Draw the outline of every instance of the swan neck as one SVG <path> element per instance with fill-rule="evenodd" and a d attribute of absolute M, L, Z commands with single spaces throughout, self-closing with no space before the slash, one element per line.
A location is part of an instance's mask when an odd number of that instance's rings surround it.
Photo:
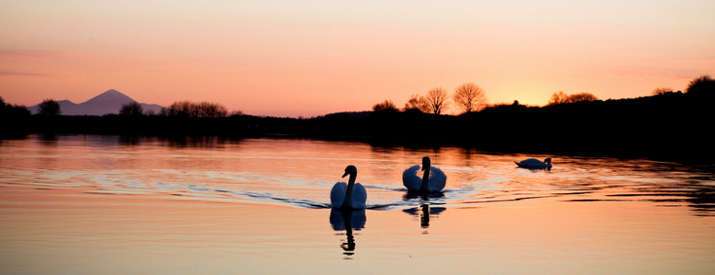
<path fill-rule="evenodd" d="M 354 185 L 356 179 L 356 175 L 354 174 L 350 174 L 348 184 L 346 189 L 346 193 L 343 205 L 343 208 L 352 208 L 352 193 Z"/>
<path fill-rule="evenodd" d="M 428 191 L 428 187 L 430 171 L 430 166 L 426 166 L 428 167 L 425 167 L 424 172 L 422 179 L 421 187 L 421 191 Z"/>

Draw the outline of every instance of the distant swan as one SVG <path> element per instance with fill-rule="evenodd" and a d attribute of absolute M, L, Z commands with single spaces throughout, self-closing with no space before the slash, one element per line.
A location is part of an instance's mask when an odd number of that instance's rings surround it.
<path fill-rule="evenodd" d="M 445 188 L 447 177 L 439 168 L 431 166 L 431 161 L 429 157 L 423 157 L 421 170 L 424 171 L 422 177 L 418 176 L 417 173 L 420 169 L 420 165 L 415 165 L 407 169 L 403 172 L 403 184 L 408 190 L 408 192 L 433 193 L 440 192 Z"/>
<path fill-rule="evenodd" d="M 552 167 L 551 158 L 545 158 L 543 162 L 533 158 L 528 158 L 530 159 L 523 160 L 519 162 L 515 162 L 515 163 L 519 168 L 532 169 L 542 169 L 551 170 Z"/>
<path fill-rule="evenodd" d="M 349 175 L 349 180 L 347 184 L 344 182 L 339 182 L 334 185 L 330 193 L 331 201 L 331 207 L 335 209 L 337 208 L 346 209 L 365 209 L 366 205 L 366 197 L 367 199 L 366 189 L 359 183 L 355 183 L 357 172 L 357 167 L 350 165 L 345 168 L 344 177 Z"/>

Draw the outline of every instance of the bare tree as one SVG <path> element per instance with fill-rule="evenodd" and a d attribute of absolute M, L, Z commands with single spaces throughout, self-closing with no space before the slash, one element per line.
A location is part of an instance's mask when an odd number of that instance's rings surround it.
<path fill-rule="evenodd" d="M 426 104 L 429 111 L 430 112 L 436 115 L 440 115 L 444 111 L 446 110 L 447 106 L 447 92 L 442 88 L 435 88 L 430 90 L 424 98 Z"/>
<path fill-rule="evenodd" d="M 473 83 L 465 83 L 457 88 L 453 97 L 454 102 L 461 106 L 466 113 L 474 111 L 478 111 L 486 105 L 486 99 L 484 91 L 480 87 Z"/>
<path fill-rule="evenodd" d="M 568 95 L 562 91 L 558 91 L 553 94 L 552 95 L 549 101 L 549 105 L 556 105 L 566 103 L 568 102 Z"/>

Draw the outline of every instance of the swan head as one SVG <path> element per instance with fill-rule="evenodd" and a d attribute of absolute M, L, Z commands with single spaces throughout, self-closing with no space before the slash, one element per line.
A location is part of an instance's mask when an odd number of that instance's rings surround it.
<path fill-rule="evenodd" d="M 552 166 L 552 162 L 550 161 L 552 161 L 550 157 L 544 159 L 544 163 L 546 164 L 547 168 L 548 169 L 550 170 Z"/>
<path fill-rule="evenodd" d="M 431 164 L 431 161 L 429 157 L 427 156 L 426 156 L 422 158 L 422 166 L 421 170 L 423 171 L 429 168 Z"/>
<path fill-rule="evenodd" d="M 344 178 L 345 177 L 349 175 L 355 177 L 357 173 L 357 168 L 353 165 L 348 165 L 345 169 L 345 171 L 342 177 Z"/>

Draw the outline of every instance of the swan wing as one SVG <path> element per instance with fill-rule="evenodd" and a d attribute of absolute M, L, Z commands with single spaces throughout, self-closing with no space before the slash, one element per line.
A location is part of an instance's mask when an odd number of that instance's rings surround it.
<path fill-rule="evenodd" d="M 343 204 L 344 202 L 347 185 L 345 182 L 337 182 L 333 187 L 330 194 L 331 203 L 331 207 L 334 208 L 340 208 Z"/>
<path fill-rule="evenodd" d="M 445 173 L 440 169 L 436 167 L 432 166 L 430 172 L 429 183 L 428 187 L 430 192 L 440 192 L 445 188 L 446 184 L 447 177 Z"/>
<path fill-rule="evenodd" d="M 366 207 L 367 192 L 363 185 L 359 184 L 361 183 L 357 183 L 353 186 L 352 195 L 352 208 L 355 209 L 365 209 Z"/>
<path fill-rule="evenodd" d="M 421 183 L 421 179 L 417 174 L 417 173 L 420 169 L 420 165 L 415 165 L 406 169 L 403 173 L 403 184 L 408 190 L 412 191 L 416 191 L 420 190 Z"/>

